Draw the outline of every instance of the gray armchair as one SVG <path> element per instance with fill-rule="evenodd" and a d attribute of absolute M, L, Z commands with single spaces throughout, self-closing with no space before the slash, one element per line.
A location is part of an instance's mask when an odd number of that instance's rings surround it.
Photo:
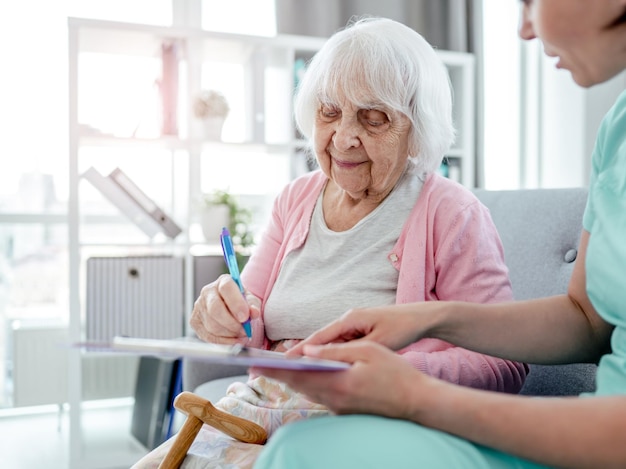
<path fill-rule="evenodd" d="M 581 188 L 569 189 L 548 189 L 497 191 L 475 190 L 476 195 L 490 210 L 503 242 L 506 262 L 509 268 L 515 298 L 521 300 L 565 293 L 573 267 L 581 231 L 583 213 L 586 201 L 587 191 Z M 574 364 L 551 366 L 531 365 L 531 371 L 521 392 L 528 395 L 574 395 L 595 389 L 595 364 Z M 245 380 L 245 368 L 208 365 L 204 362 L 185 360 L 183 368 L 183 383 L 186 390 L 194 391 L 212 401 L 224 395 L 227 386 L 234 380 Z"/>
<path fill-rule="evenodd" d="M 509 269 L 515 299 L 522 300 L 560 294 L 566 291 L 573 268 L 582 227 L 582 217 L 586 202 L 587 190 L 582 188 L 565 189 L 544 189 L 501 191 L 476 190 L 476 195 L 489 209 L 500 234 L 505 249 L 505 259 Z M 545 366 L 533 365 L 520 394 L 535 395 L 573 395 L 594 390 L 596 364 L 573 364 Z"/>

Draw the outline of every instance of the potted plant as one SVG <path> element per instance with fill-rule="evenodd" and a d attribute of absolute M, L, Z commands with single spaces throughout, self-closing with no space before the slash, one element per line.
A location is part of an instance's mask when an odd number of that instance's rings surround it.
<path fill-rule="evenodd" d="M 206 139 L 216 140 L 220 140 L 223 124 L 230 110 L 229 104 L 223 94 L 215 90 L 202 90 L 195 98 L 193 104 L 193 111 L 196 118 L 203 121 L 205 132 Z"/>
<path fill-rule="evenodd" d="M 239 257 L 240 255 L 247 254 L 247 249 L 254 244 L 254 236 L 250 229 L 250 225 L 252 214 L 250 210 L 242 207 L 236 197 L 227 190 L 217 190 L 203 196 L 203 208 L 201 218 L 201 222 L 203 233 L 208 243 L 219 243 L 219 236 L 223 227 L 227 227 L 230 232 Z"/>

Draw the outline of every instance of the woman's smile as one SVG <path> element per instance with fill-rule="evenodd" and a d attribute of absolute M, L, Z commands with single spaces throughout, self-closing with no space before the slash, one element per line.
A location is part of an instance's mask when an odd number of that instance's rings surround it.
<path fill-rule="evenodd" d="M 334 164 L 340 168 L 350 169 L 355 168 L 359 166 L 364 163 L 365 163 L 365 161 L 353 162 L 352 161 L 339 159 L 335 157 L 331 157 Z"/>

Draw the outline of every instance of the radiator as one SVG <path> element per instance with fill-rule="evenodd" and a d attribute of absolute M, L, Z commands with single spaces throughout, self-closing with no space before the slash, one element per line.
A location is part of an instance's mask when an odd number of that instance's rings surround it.
<path fill-rule="evenodd" d="M 32 326 L 24 327 L 14 326 L 11 333 L 13 370 L 13 406 L 18 407 L 56 404 L 67 403 L 68 377 L 68 329 L 64 326 Z M 83 355 L 81 364 L 82 380 L 82 397 L 83 401 L 125 397 L 133 397 L 138 367 L 138 357 L 125 355 L 108 355 L 91 353 Z"/>
<path fill-rule="evenodd" d="M 184 279 L 183 258 L 170 256 L 139 256 L 137 257 L 91 257 L 87 261 L 86 318 L 86 339 L 96 341 L 109 341 L 116 335 L 160 339 L 169 339 L 182 336 L 184 323 Z"/>

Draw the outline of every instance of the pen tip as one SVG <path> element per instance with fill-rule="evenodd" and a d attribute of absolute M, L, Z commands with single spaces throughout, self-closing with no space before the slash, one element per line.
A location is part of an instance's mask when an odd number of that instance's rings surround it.
<path fill-rule="evenodd" d="M 248 338 L 249 340 L 252 336 L 252 330 L 250 322 L 250 320 L 246 320 L 242 325 L 245 331 Z"/>

